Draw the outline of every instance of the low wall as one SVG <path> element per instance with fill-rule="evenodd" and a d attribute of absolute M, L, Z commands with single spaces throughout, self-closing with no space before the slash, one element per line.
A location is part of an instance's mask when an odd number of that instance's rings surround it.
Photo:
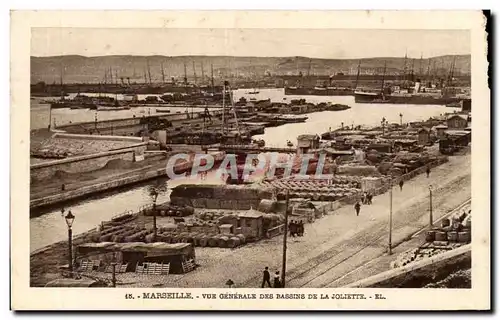
<path fill-rule="evenodd" d="M 158 169 L 152 169 L 144 173 L 143 171 L 151 167 L 152 166 L 146 166 L 136 170 L 133 170 L 139 172 L 135 175 L 134 172 L 128 172 L 126 177 L 117 178 L 104 182 L 82 187 L 77 189 L 62 192 L 52 195 L 34 199 L 30 199 L 30 209 L 36 209 L 42 207 L 53 205 L 57 203 L 76 199 L 81 197 L 130 185 L 158 177 L 167 175 L 166 168 Z M 177 171 L 189 170 L 192 165 L 190 162 L 177 163 L 174 170 Z"/>
<path fill-rule="evenodd" d="M 56 172 L 61 171 L 69 173 L 80 173 L 94 171 L 100 169 L 106 165 L 109 161 L 119 159 L 129 161 L 133 161 L 136 153 L 136 148 L 134 147 L 121 150 L 117 150 L 94 154 L 81 156 L 58 160 L 34 164 L 30 166 L 30 180 L 31 182 L 44 180 L 53 177 Z"/>
<path fill-rule="evenodd" d="M 471 244 L 419 261 L 407 265 L 399 268 L 390 270 L 374 276 L 358 281 L 347 286 L 349 288 L 395 288 L 399 287 L 410 288 L 420 288 L 431 282 L 436 282 L 445 278 L 449 275 L 459 270 L 471 267 Z"/>

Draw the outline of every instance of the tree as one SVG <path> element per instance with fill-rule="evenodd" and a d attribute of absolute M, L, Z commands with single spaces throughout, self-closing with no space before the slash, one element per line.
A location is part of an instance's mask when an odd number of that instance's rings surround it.
<path fill-rule="evenodd" d="M 157 212 L 156 207 L 158 196 L 167 192 L 168 188 L 166 181 L 156 180 L 154 184 L 148 185 L 147 190 L 148 194 L 151 199 L 153 203 L 153 209 L 152 207 L 153 213 L 153 242 L 155 242 L 157 237 L 157 229 L 156 218 Z"/>

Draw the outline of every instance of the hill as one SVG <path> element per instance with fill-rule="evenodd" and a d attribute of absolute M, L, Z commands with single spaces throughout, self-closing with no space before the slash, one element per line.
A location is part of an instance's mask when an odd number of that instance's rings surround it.
<path fill-rule="evenodd" d="M 163 67 L 165 80 L 168 81 L 171 77 L 180 78 L 184 77 L 184 68 L 190 81 L 194 78 L 193 65 L 195 66 L 197 80 L 201 79 L 203 74 L 206 80 L 210 77 L 212 64 L 215 78 L 236 76 L 243 77 L 261 77 L 268 73 L 272 75 L 296 74 L 300 72 L 325 75 L 341 72 L 355 74 L 359 61 L 361 65 L 361 73 L 382 73 L 384 63 L 387 63 L 387 74 L 394 73 L 401 73 L 404 68 L 405 59 L 401 57 L 385 57 L 358 59 L 324 59 L 301 57 L 244 57 L 222 56 L 137 56 L 123 55 L 88 57 L 73 55 L 65 56 L 37 57 L 31 57 L 31 83 L 42 81 L 50 84 L 54 82 L 59 83 L 62 75 L 64 83 L 95 83 L 105 81 L 110 82 L 110 72 L 113 79 L 128 78 L 132 81 L 141 82 L 150 77 L 153 82 L 163 80 L 161 68 Z M 455 62 L 455 74 L 469 74 L 471 62 L 470 55 L 449 55 L 424 59 L 407 59 L 406 63 L 408 71 L 413 67 L 415 73 L 421 72 L 426 73 L 428 68 L 435 71 L 439 74 L 447 74 L 454 58 Z"/>

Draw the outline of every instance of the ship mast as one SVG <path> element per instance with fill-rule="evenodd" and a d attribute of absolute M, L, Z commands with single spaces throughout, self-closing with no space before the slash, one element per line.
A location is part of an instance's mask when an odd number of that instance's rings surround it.
<path fill-rule="evenodd" d="M 414 74 L 414 69 L 415 59 L 412 59 L 412 63 L 410 77 L 410 81 L 413 82 L 415 81 Z"/>
<path fill-rule="evenodd" d="M 164 69 L 163 62 L 161 62 L 161 67 L 162 79 L 162 83 L 165 83 L 165 74 Z"/>
<path fill-rule="evenodd" d="M 382 79 L 381 92 L 384 93 L 385 78 L 386 70 L 387 61 L 384 61 L 384 69 Z"/>
<path fill-rule="evenodd" d="M 355 86 L 354 88 L 356 89 L 358 84 L 360 73 L 360 68 L 361 60 L 359 60 L 358 63 L 357 72 L 356 77 Z"/>
<path fill-rule="evenodd" d="M 147 69 L 149 82 L 150 86 L 152 83 L 151 79 L 151 75 L 149 62 L 147 59 Z"/>
<path fill-rule="evenodd" d="M 213 68 L 213 64 L 211 64 L 211 85 L 213 94 L 215 92 L 214 83 L 214 75 Z"/>
<path fill-rule="evenodd" d="M 407 86 L 407 52 L 405 52 L 404 62 L 403 71 L 403 88 L 406 88 Z"/>
<path fill-rule="evenodd" d="M 311 60 L 310 58 L 309 63 L 307 74 L 308 78 L 310 76 L 310 72 L 311 68 L 312 58 Z"/>
<path fill-rule="evenodd" d="M 187 85 L 187 69 L 185 61 L 184 64 L 184 84 Z"/>
<path fill-rule="evenodd" d="M 116 69 L 115 70 L 115 84 L 118 84 L 118 73 Z"/>
<path fill-rule="evenodd" d="M 197 77 L 195 65 L 194 59 L 192 62 L 193 67 L 194 83 L 196 86 L 197 82 Z"/>
<path fill-rule="evenodd" d="M 428 65 L 426 75 L 426 81 L 429 82 L 430 80 L 430 72 L 431 60 L 429 57 L 428 61 Z"/>
<path fill-rule="evenodd" d="M 202 84 L 205 80 L 204 69 L 203 61 L 201 61 L 201 72 Z"/>
<path fill-rule="evenodd" d="M 419 67 L 419 73 L 418 77 L 422 78 L 423 76 L 423 53 L 421 53 L 421 55 Z"/>

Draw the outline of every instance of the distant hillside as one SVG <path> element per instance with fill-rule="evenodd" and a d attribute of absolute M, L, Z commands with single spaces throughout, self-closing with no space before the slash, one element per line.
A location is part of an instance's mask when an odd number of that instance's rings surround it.
<path fill-rule="evenodd" d="M 148 66 L 152 82 L 162 80 L 162 64 L 166 82 L 172 77 L 179 78 L 184 77 L 184 64 L 186 67 L 187 75 L 190 80 L 194 79 L 193 64 L 194 63 L 198 81 L 202 76 L 202 63 L 204 76 L 207 80 L 211 73 L 211 64 L 216 78 L 235 76 L 244 77 L 260 77 L 268 73 L 275 75 L 306 73 L 326 75 L 339 73 L 356 73 L 359 59 L 321 59 L 302 57 L 241 57 L 219 56 L 132 56 L 124 55 L 89 57 L 70 55 L 69 56 L 31 57 L 31 83 L 42 81 L 47 83 L 60 82 L 61 72 L 65 83 L 103 82 L 106 76 L 109 83 L 109 70 L 112 69 L 113 79 L 123 77 L 125 81 L 128 76 L 131 82 L 143 82 L 145 75 L 149 80 Z M 425 74 L 428 68 L 442 74 L 447 74 L 455 56 L 455 74 L 470 74 L 470 55 L 448 55 L 426 59 L 407 59 L 407 67 L 409 71 L 413 65 L 414 73 L 419 73 L 420 67 Z M 361 58 L 361 73 L 381 73 L 386 62 L 387 64 L 387 73 L 402 73 L 405 58 L 385 58 Z"/>

